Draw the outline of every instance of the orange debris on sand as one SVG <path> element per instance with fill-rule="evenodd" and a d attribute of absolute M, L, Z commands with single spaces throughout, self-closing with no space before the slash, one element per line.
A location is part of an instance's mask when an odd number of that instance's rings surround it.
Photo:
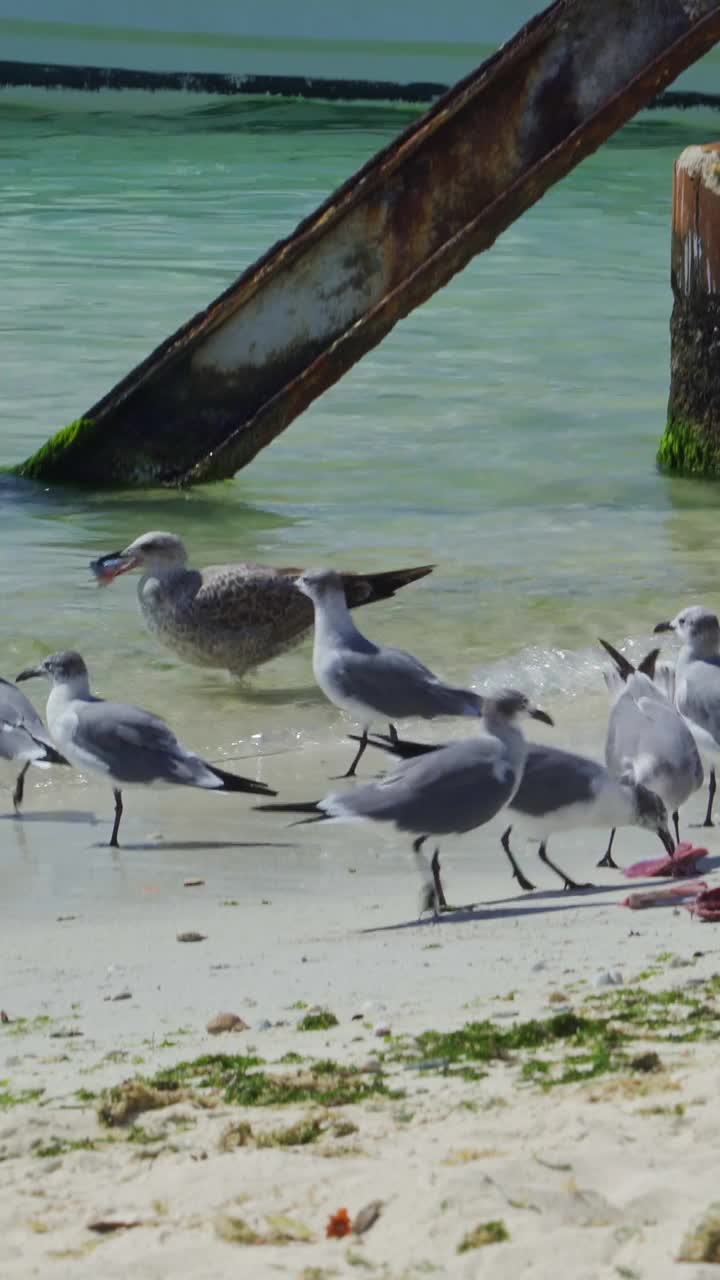
<path fill-rule="evenodd" d="M 341 1208 L 330 1217 L 326 1229 L 326 1236 L 329 1238 L 341 1238 L 351 1233 L 352 1225 L 347 1208 Z"/>

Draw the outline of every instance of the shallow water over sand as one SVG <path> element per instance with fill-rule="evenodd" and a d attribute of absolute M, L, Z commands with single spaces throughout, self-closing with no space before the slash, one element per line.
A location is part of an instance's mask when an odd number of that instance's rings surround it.
<path fill-rule="evenodd" d="M 141 626 L 130 576 L 101 591 L 91 581 L 86 562 L 153 527 L 182 533 L 197 564 L 243 559 L 365 568 L 435 561 L 434 576 L 362 616 L 371 634 L 408 647 L 451 678 L 483 686 L 507 679 L 542 696 L 557 717 L 556 740 L 601 743 L 605 700 L 596 636 L 648 646 L 653 623 L 692 599 L 716 603 L 716 486 L 661 477 L 654 465 L 668 387 L 669 225 L 672 162 L 682 147 L 714 135 L 714 116 L 651 113 L 632 124 L 550 194 L 448 287 L 413 315 L 234 482 L 190 492 L 53 492 L 0 477 L 4 607 L 0 620 L 0 670 L 8 675 L 57 646 L 82 648 L 99 692 L 132 699 L 164 713 L 196 748 L 216 757 L 290 748 L 307 738 L 322 744 L 341 735 L 344 724 L 313 688 L 307 644 L 239 687 L 223 675 L 183 666 L 157 647 Z M 2 110 L 0 121 L 3 216 L 0 226 L 2 380 L 0 384 L 0 463 L 9 464 L 29 454 L 54 428 L 78 416 L 166 334 L 207 301 L 398 130 L 411 114 L 397 109 L 251 103 L 163 118 Z"/>

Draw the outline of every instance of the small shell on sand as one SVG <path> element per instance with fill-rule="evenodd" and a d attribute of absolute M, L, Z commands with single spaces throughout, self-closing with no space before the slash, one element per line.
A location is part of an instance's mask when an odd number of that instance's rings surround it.
<path fill-rule="evenodd" d="M 230 1012 L 221 1012 L 209 1021 L 206 1028 L 207 1032 L 212 1035 L 235 1031 L 244 1031 L 249 1029 L 248 1024 L 237 1014 Z"/>
<path fill-rule="evenodd" d="M 375 1223 L 381 1215 L 383 1207 L 383 1201 L 379 1200 L 373 1200 L 366 1205 L 356 1214 L 352 1224 L 352 1230 L 354 1234 L 359 1235 L 363 1234 L 369 1230 Z"/>
<path fill-rule="evenodd" d="M 200 942 L 207 939 L 207 935 L 194 931 L 184 931 L 186 932 L 181 932 L 176 935 L 178 942 L 190 943 L 191 942 Z"/>
<path fill-rule="evenodd" d="M 614 970 L 602 971 L 596 974 L 592 980 L 594 986 L 598 987 L 622 985 L 624 980 L 621 970 Z"/>
<path fill-rule="evenodd" d="M 183 887 L 199 887 L 205 885 L 205 880 L 200 878 L 189 878 L 184 880 Z"/>

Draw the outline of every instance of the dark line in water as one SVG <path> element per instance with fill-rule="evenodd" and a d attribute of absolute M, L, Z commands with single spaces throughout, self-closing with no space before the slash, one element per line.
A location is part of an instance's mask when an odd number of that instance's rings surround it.
<path fill-rule="evenodd" d="M 332 101 L 357 99 L 361 100 L 430 102 L 446 91 L 447 85 L 429 82 L 417 82 L 406 84 L 378 81 L 313 78 L 297 76 L 267 76 L 253 75 L 239 76 L 216 73 L 152 72 L 115 68 L 83 67 L 0 61 L 0 85 L 7 86 L 50 89 L 59 88 L 93 92 L 109 89 L 118 90 L 172 91 L 224 95 L 244 94 L 326 99 Z"/>
<path fill-rule="evenodd" d="M 135 71 L 130 69 L 31 63 L 0 60 L 0 86 L 54 89 L 68 89 L 96 93 L 106 90 L 142 90 L 152 92 L 170 91 L 234 96 L 239 94 L 324 99 L 330 101 L 362 100 L 367 101 L 429 102 L 446 92 L 449 86 L 432 82 L 414 82 L 403 84 L 387 81 L 316 78 L 298 76 L 252 75 L 238 76 L 220 73 L 168 72 Z M 702 107 L 720 109 L 720 94 L 668 90 L 649 103 L 649 109 L 688 109 Z"/>

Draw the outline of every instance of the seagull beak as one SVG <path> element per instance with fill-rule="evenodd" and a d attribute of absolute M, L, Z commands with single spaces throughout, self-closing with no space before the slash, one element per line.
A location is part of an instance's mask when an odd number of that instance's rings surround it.
<path fill-rule="evenodd" d="M 16 677 L 16 682 L 22 682 L 32 678 L 42 676 L 46 674 L 46 673 L 42 664 L 35 667 L 23 669 Z"/>
<path fill-rule="evenodd" d="M 529 712 L 530 717 L 543 722 L 551 726 L 554 726 L 554 721 L 548 713 L 536 707 Z"/>
<path fill-rule="evenodd" d="M 133 552 L 126 551 L 119 551 L 106 554 L 90 562 L 90 568 L 100 585 L 107 585 L 116 577 L 137 567 L 140 561 Z"/>
<path fill-rule="evenodd" d="M 655 634 L 672 631 L 674 630 L 674 623 L 668 621 L 657 623 L 653 629 Z"/>
<path fill-rule="evenodd" d="M 663 826 L 657 829 L 657 833 L 666 851 L 671 858 L 673 857 L 675 850 L 674 842 L 668 828 Z"/>

